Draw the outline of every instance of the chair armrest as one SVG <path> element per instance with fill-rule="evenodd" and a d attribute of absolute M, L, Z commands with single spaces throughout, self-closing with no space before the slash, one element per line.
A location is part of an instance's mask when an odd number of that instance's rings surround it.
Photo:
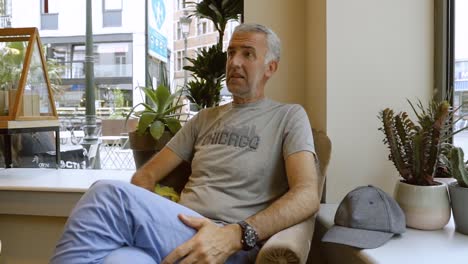
<path fill-rule="evenodd" d="M 302 222 L 281 231 L 269 238 L 260 250 L 256 259 L 256 264 L 277 263 L 306 263 L 310 248 L 314 230 L 315 216 L 313 216 Z"/>

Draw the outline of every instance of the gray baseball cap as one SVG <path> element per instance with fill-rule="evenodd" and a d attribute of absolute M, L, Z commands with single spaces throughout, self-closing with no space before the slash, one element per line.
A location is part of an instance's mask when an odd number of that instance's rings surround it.
<path fill-rule="evenodd" d="M 323 242 L 329 242 L 348 245 L 359 248 L 369 249 L 376 248 L 382 245 L 392 238 L 396 234 L 403 234 L 406 230 L 406 225 L 405 216 L 402 210 L 393 198 L 379 188 L 370 185 L 356 188 L 347 194 L 340 204 L 336 212 L 334 220 L 335 225 L 329 229 L 322 239 Z"/>

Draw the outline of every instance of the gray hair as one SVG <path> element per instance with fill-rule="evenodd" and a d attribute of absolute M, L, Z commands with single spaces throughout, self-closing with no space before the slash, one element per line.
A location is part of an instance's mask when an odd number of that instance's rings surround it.
<path fill-rule="evenodd" d="M 234 33 L 238 32 L 253 33 L 262 33 L 266 35 L 267 45 L 267 52 L 265 58 L 265 64 L 266 64 L 274 60 L 279 62 L 280 58 L 281 48 L 281 42 L 278 36 L 271 29 L 259 24 L 240 24 L 234 29 Z"/>

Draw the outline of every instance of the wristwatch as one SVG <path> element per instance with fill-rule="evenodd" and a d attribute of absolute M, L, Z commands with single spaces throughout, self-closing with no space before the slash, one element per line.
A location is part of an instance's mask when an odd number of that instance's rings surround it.
<path fill-rule="evenodd" d="M 243 249 L 243 250 L 248 251 L 252 249 L 256 246 L 258 239 L 258 235 L 254 228 L 246 222 L 245 221 L 241 221 L 236 224 L 239 224 L 242 230 L 242 236 L 241 241 Z"/>

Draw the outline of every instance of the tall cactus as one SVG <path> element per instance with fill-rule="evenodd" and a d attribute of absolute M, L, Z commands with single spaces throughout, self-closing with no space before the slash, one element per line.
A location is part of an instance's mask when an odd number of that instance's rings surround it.
<path fill-rule="evenodd" d="M 462 149 L 458 147 L 455 147 L 451 149 L 450 155 L 451 171 L 452 175 L 457 181 L 459 185 L 459 186 L 468 188 L 468 171 L 466 167 L 466 165 L 464 161 L 464 153 Z"/>
<path fill-rule="evenodd" d="M 418 120 L 417 124 L 411 121 L 407 113 L 403 111 L 395 115 L 392 109 L 387 108 L 380 112 L 379 118 L 382 122 L 382 127 L 379 128 L 385 135 L 383 142 L 389 147 L 390 151 L 389 159 L 393 162 L 398 171 L 407 183 L 418 185 L 434 185 L 434 176 L 438 161 L 442 141 L 442 136 L 446 133 L 449 116 L 450 104 L 446 101 L 438 102 L 431 102 L 426 109 L 419 100 L 415 107 L 408 99 L 408 101 Z"/>

